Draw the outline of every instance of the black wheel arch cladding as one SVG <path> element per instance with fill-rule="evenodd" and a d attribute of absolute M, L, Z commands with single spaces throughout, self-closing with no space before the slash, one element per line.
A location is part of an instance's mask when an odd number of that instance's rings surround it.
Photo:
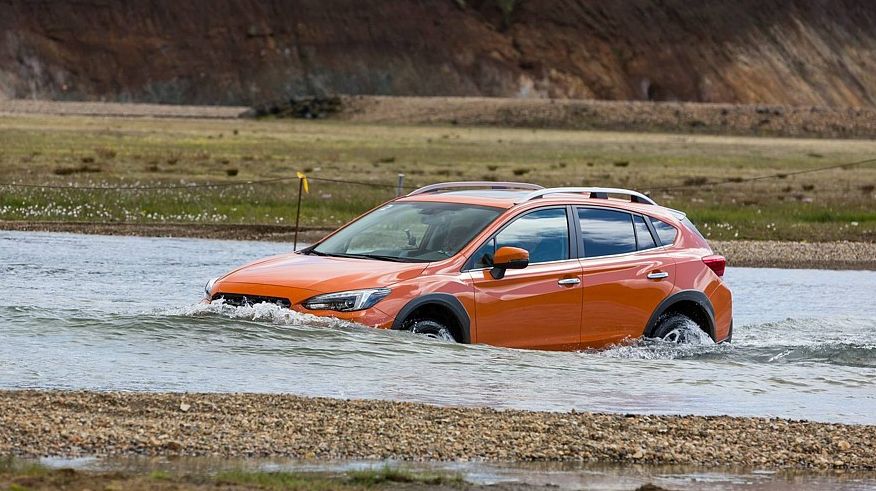
<path fill-rule="evenodd" d="M 646 337 L 653 337 L 653 334 L 662 319 L 667 312 L 678 312 L 690 316 L 688 313 L 691 305 L 696 309 L 695 316 L 701 319 L 693 318 L 707 334 L 711 337 L 713 341 L 716 341 L 714 308 L 711 302 L 703 292 L 696 290 L 683 290 L 668 297 L 661 302 L 654 311 L 645 327 L 643 334 Z"/>
<path fill-rule="evenodd" d="M 392 327 L 393 330 L 403 330 L 407 321 L 414 312 L 422 307 L 428 307 L 433 306 L 445 309 L 454 319 L 459 329 L 460 342 L 468 344 L 471 342 L 470 331 L 470 317 L 460 301 L 455 296 L 448 294 L 434 293 L 421 296 L 411 301 L 403 307 L 394 320 Z"/>

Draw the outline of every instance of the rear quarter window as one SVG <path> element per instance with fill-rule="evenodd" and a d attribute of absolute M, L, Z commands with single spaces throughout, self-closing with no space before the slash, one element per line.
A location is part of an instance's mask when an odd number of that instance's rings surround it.
<path fill-rule="evenodd" d="M 678 231 L 674 226 L 655 218 L 651 217 L 652 224 L 663 246 L 671 245 L 675 242 L 678 232 Z"/>

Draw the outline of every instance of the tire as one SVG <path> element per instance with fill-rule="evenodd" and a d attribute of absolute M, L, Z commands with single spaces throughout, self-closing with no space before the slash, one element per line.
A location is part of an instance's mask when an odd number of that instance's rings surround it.
<path fill-rule="evenodd" d="M 662 318 L 653 332 L 652 337 L 668 342 L 678 344 L 700 344 L 704 341 L 704 337 L 711 339 L 694 320 L 684 314 L 676 313 L 671 313 Z"/>
<path fill-rule="evenodd" d="M 405 329 L 412 333 L 422 335 L 433 339 L 450 342 L 458 342 L 450 328 L 441 323 L 431 320 L 423 319 L 406 322 Z"/>

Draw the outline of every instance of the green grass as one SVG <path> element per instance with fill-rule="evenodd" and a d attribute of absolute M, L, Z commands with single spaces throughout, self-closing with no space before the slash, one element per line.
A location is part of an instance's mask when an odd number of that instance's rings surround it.
<path fill-rule="evenodd" d="M 428 472 L 416 472 L 389 466 L 375 468 L 348 472 L 347 475 L 350 483 L 372 486 L 389 483 L 408 483 L 432 485 L 457 486 L 461 486 L 465 482 L 461 475 L 455 474 Z"/>
<path fill-rule="evenodd" d="M 153 480 L 162 481 L 171 480 L 172 476 L 169 472 L 161 470 L 156 470 L 151 472 L 147 476 L 147 478 Z"/>
<path fill-rule="evenodd" d="M 51 472 L 51 469 L 39 463 L 19 460 L 8 456 L 4 457 L 0 457 L 0 474 L 16 474 L 16 475 L 32 477 L 45 475 Z"/>
<path fill-rule="evenodd" d="M 242 470 L 227 470 L 214 475 L 195 473 L 178 474 L 160 470 L 142 473 L 97 472 L 67 469 L 54 469 L 4 457 L 0 462 L 0 489 L 21 491 L 28 489 L 67 489 L 77 491 L 89 489 L 127 489 L 138 490 L 169 489 L 190 490 L 199 489 L 247 489 L 299 491 L 361 490 L 391 488 L 398 484 L 406 484 L 421 487 L 459 487 L 465 483 L 460 475 L 431 472 L 418 472 L 387 466 L 344 473 L 315 473 L 273 472 Z"/>
<path fill-rule="evenodd" d="M 264 489 L 303 490 L 313 491 L 337 489 L 357 489 L 379 487 L 394 483 L 402 483 L 437 486 L 460 486 L 465 482 L 460 475 L 429 472 L 423 473 L 387 466 L 374 468 L 354 471 L 341 475 L 286 472 L 272 472 L 237 470 L 222 472 L 215 477 L 215 482 L 222 484 L 231 484 L 257 486 Z"/>
<path fill-rule="evenodd" d="M 876 240 L 876 164 L 752 182 L 743 180 L 767 174 L 785 173 L 876 157 L 876 141 L 782 139 L 520 129 L 368 125 L 332 121 L 139 119 L 32 116 L 0 116 L 0 181 L 55 185 L 176 185 L 184 183 L 231 183 L 296 175 L 294 171 L 305 171 L 309 176 L 364 181 L 391 187 L 367 187 L 314 180 L 302 206 L 302 225 L 335 227 L 393 196 L 397 173 L 405 173 L 408 187 L 450 180 L 522 180 L 556 186 L 581 185 L 627 187 L 651 192 L 656 201 L 686 211 L 708 237 L 717 239 Z M 97 191 L 9 188 L 0 186 L 0 220 L 124 222 L 149 223 L 294 224 L 297 181 L 254 186 L 142 191 Z M 659 191 L 662 187 L 725 180 L 741 181 L 712 186 L 702 184 L 679 190 Z M 229 168 L 239 172 L 229 177 Z"/>
<path fill-rule="evenodd" d="M 310 474 L 283 472 L 269 472 L 234 470 L 220 473 L 215 477 L 215 482 L 219 484 L 230 484 L 254 486 L 264 489 L 316 491 L 350 488 L 336 479 Z"/>
<path fill-rule="evenodd" d="M 859 240 L 872 241 L 876 236 L 876 211 L 858 210 L 841 210 L 834 206 L 802 206 L 791 204 L 774 204 L 769 206 L 750 205 L 730 208 L 719 206 L 693 206 L 687 208 L 690 217 L 704 235 L 711 239 L 722 240 L 746 239 L 769 240 L 820 241 L 827 240 Z"/>

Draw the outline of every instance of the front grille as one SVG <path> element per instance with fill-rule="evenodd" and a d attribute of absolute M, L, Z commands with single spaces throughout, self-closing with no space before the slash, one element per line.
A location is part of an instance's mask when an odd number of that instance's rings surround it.
<path fill-rule="evenodd" d="M 281 307 L 288 308 L 291 306 L 290 300 L 285 298 L 262 296 L 248 295 L 225 293 L 220 292 L 212 296 L 213 301 L 223 299 L 225 304 L 235 306 L 249 306 L 261 303 L 267 303 L 277 305 Z"/>

